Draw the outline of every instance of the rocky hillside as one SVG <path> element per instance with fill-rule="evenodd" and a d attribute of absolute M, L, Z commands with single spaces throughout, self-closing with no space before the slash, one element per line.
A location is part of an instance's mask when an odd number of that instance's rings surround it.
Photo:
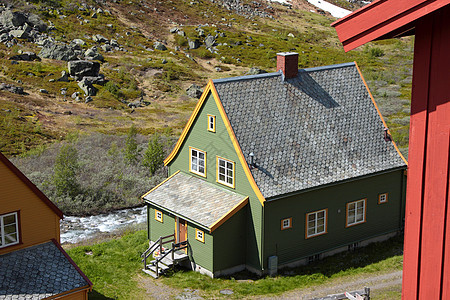
<path fill-rule="evenodd" d="M 277 51 L 295 51 L 300 53 L 299 67 L 310 67 L 352 61 L 358 62 L 397 140 L 402 147 L 407 147 L 407 140 L 412 57 L 412 38 L 380 42 L 344 54 L 334 30 L 329 26 L 335 19 L 323 12 L 317 10 L 304 0 L 293 1 L 291 5 L 282 5 L 274 2 L 237 0 L 132 0 L 36 1 L 17 1 L 3 5 L 0 9 L 0 125 L 0 151 L 9 155 L 18 155 L 43 144 L 62 139 L 70 132 L 94 132 L 121 134 L 127 131 L 133 123 L 143 135 L 157 131 L 170 135 L 178 135 L 183 127 L 208 79 L 254 73 L 275 71 Z"/>

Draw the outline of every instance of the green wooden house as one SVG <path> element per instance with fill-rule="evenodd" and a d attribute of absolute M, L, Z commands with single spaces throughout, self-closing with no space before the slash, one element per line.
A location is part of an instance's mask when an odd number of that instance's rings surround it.
<path fill-rule="evenodd" d="M 193 269 L 212 276 L 219 276 L 247 269 L 258 274 L 274 273 L 279 268 L 304 264 L 322 257 L 388 238 L 399 232 L 403 224 L 406 162 L 394 143 L 356 63 L 350 63 L 298 70 L 298 53 L 279 53 L 277 59 L 277 72 L 209 81 L 200 100 L 172 152 L 165 161 L 170 177 L 142 197 L 148 207 L 148 236 L 151 243 L 165 236 L 172 236 L 176 243 L 187 241 L 189 262 Z"/>

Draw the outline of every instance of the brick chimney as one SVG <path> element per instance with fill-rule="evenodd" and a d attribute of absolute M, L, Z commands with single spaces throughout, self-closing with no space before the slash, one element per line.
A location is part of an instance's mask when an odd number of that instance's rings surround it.
<path fill-rule="evenodd" d="M 285 79 L 296 77 L 298 73 L 298 53 L 292 52 L 283 52 L 281 53 L 277 53 L 277 71 L 282 70 Z"/>

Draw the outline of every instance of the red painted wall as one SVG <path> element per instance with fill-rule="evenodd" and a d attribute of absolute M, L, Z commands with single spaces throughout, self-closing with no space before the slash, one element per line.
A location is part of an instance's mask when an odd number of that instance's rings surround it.
<path fill-rule="evenodd" d="M 447 23 L 450 19 L 450 5 L 443 8 L 418 20 L 416 28 L 410 134 L 409 161 L 407 191 L 403 284 L 402 299 L 450 299 L 450 219 L 449 198 L 450 114 L 450 27 Z"/>

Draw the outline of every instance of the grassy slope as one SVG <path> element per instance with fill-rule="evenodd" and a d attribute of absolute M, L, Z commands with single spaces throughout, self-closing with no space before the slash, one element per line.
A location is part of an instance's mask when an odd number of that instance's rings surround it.
<path fill-rule="evenodd" d="M 398 237 L 385 242 L 373 244 L 355 251 L 342 253 L 311 264 L 307 266 L 291 269 L 281 270 L 280 276 L 273 277 L 257 278 L 245 273 L 240 273 L 228 278 L 212 279 L 196 272 L 188 271 L 175 272 L 166 277 L 160 279 L 163 283 L 176 288 L 182 288 L 199 289 L 205 298 L 228 298 L 218 292 L 223 289 L 233 289 L 233 298 L 241 298 L 251 296 L 277 294 L 296 289 L 309 287 L 341 281 L 351 281 L 358 277 L 369 275 L 381 274 L 402 269 L 402 237 Z M 90 295 L 90 299 L 102 299 L 109 297 L 116 299 L 145 299 L 145 292 L 139 287 L 137 279 L 141 272 L 142 264 L 140 260 L 140 255 L 147 247 L 146 231 L 139 231 L 128 234 L 121 238 L 94 245 L 76 247 L 68 250 L 69 254 L 94 284 L 94 292 Z M 153 279 L 146 275 L 149 281 Z M 238 280 L 249 278 L 253 280 Z"/>
<path fill-rule="evenodd" d="M 112 133 L 123 133 L 134 123 L 143 135 L 163 130 L 177 136 L 183 127 L 196 102 L 184 95 L 184 89 L 192 83 L 205 85 L 208 78 L 215 78 L 242 75 L 249 67 L 256 66 L 269 71 L 275 71 L 277 51 L 296 51 L 300 54 L 299 67 L 310 67 L 352 61 L 357 61 L 394 134 L 394 139 L 400 142 L 400 147 L 407 147 L 410 82 L 412 58 L 412 39 L 380 42 L 344 54 L 334 30 L 329 26 L 334 18 L 303 10 L 290 9 L 273 3 L 273 18 L 245 18 L 213 5 L 209 0 L 193 1 L 176 0 L 172 1 L 122 1 L 103 8 L 111 10 L 112 14 L 98 14 L 97 18 L 91 18 L 91 12 L 80 12 L 76 1 L 64 0 L 59 9 L 38 10 L 39 6 L 29 5 L 26 9 L 38 12 L 43 19 L 52 21 L 56 28 L 52 33 L 56 40 L 69 41 L 75 38 L 83 38 L 87 43 L 84 50 L 96 44 L 87 37 L 99 33 L 110 39 L 115 38 L 128 52 L 101 53 L 106 57 L 100 71 L 112 82 L 108 87 L 97 87 L 101 90 L 90 104 L 73 102 L 70 96 L 64 99 L 60 92 L 61 87 L 68 87 L 67 95 L 79 90 L 76 82 L 62 83 L 48 81 L 59 77 L 61 71 L 66 69 L 66 63 L 50 60 L 39 62 L 22 62 L 18 65 L 12 65 L 8 58 L 20 49 L 38 51 L 36 46 L 21 40 L 23 48 L 16 46 L 10 48 L 0 45 L 0 81 L 23 86 L 30 95 L 20 96 L 0 91 L 0 104 L 1 124 L 0 151 L 10 154 L 19 154 L 45 141 L 53 141 L 65 136 L 70 131 L 98 131 Z M 193 50 L 186 48 L 187 38 L 198 38 L 197 24 L 210 24 L 202 27 L 206 34 L 226 33 L 224 37 L 218 37 L 218 53 L 212 54 L 203 47 Z M 142 98 L 151 105 L 133 110 L 125 104 Z M 156 40 L 165 41 L 169 51 L 148 51 Z M 174 27 L 174 23 L 186 33 L 186 37 L 169 33 L 169 28 Z M 385 55 L 377 57 L 371 49 L 380 48 Z M 49 95 L 39 93 L 40 88 L 48 89 Z M 220 66 L 223 72 L 215 72 L 214 66 Z M 90 22 L 81 22 L 77 16 Z M 186 54 L 191 55 L 195 60 L 189 59 Z M 236 45 L 239 40 L 243 45 Z M 18 79 L 24 83 L 17 84 Z"/>

